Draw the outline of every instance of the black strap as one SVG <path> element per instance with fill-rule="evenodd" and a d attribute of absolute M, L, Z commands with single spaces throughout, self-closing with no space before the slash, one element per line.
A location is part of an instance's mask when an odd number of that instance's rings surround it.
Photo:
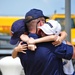
<path fill-rule="evenodd" d="M 52 28 L 53 28 L 52 24 L 51 24 L 48 22 L 45 23 L 47 24 Z"/>

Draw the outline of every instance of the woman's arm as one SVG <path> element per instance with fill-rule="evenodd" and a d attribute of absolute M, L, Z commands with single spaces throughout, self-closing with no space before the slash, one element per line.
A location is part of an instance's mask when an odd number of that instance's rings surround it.
<path fill-rule="evenodd" d="M 75 46 L 73 46 L 73 54 L 72 59 L 75 59 Z"/>
<path fill-rule="evenodd" d="M 61 31 L 60 34 L 59 38 L 55 41 L 52 43 L 52 44 L 56 46 L 61 44 L 64 39 L 65 41 L 66 36 L 67 38 L 67 33 L 65 31 Z"/>
<path fill-rule="evenodd" d="M 49 35 L 51 36 L 47 36 L 36 39 L 31 38 L 30 40 L 29 38 L 28 44 L 34 44 L 44 42 L 55 41 L 56 40 L 58 36 L 56 35 Z"/>
<path fill-rule="evenodd" d="M 23 50 L 27 50 L 27 44 L 22 44 L 22 42 L 20 42 L 18 46 L 14 48 L 14 49 L 12 53 L 12 57 L 15 58 L 18 56 L 18 52 L 27 53 Z"/>
<path fill-rule="evenodd" d="M 16 58 L 18 54 L 17 47 L 15 47 L 12 53 L 12 57 L 15 58 Z"/>
<path fill-rule="evenodd" d="M 31 39 L 27 42 L 30 44 L 34 44 L 44 42 L 54 41 L 56 41 L 51 44 L 56 45 L 62 44 L 60 43 L 66 38 L 67 34 L 65 31 L 63 31 L 60 33 L 61 37 L 60 35 L 58 40 L 57 41 L 58 36 L 56 35 L 51 35 L 42 37 L 34 40 L 35 39 Z"/>
<path fill-rule="evenodd" d="M 75 47 L 68 41 L 65 42 L 69 45 L 72 45 L 73 47 L 73 54 L 72 59 L 75 59 Z"/>
<path fill-rule="evenodd" d="M 61 31 L 60 34 L 60 40 L 62 41 L 66 39 L 67 35 L 68 34 L 64 31 Z"/>
<path fill-rule="evenodd" d="M 27 42 L 29 39 L 28 35 L 24 34 L 23 33 L 20 37 L 21 40 L 25 42 Z"/>

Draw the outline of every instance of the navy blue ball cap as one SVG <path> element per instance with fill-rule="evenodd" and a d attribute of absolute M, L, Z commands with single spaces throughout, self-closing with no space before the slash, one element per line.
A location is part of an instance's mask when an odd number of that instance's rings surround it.
<path fill-rule="evenodd" d="M 20 35 L 24 33 L 25 32 L 24 19 L 20 19 L 16 21 L 12 24 L 11 30 L 11 34 L 12 34 L 10 41 L 10 44 L 14 45 L 17 44 L 17 43 L 20 39 Z"/>
<path fill-rule="evenodd" d="M 26 23 L 30 21 L 38 18 L 43 17 L 46 19 L 49 19 L 49 17 L 45 16 L 44 15 L 42 10 L 38 9 L 32 9 L 26 13 L 25 18 L 29 16 L 33 17 L 32 18 L 31 20 L 27 20 L 27 22 L 25 19 Z"/>

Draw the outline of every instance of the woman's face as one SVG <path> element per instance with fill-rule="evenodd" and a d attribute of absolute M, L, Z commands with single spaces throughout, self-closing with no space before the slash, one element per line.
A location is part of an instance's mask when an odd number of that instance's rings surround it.
<path fill-rule="evenodd" d="M 38 27 L 43 25 L 45 22 L 46 21 L 44 17 L 42 17 L 38 19 L 37 28 L 37 34 L 39 34 L 40 30 Z"/>
<path fill-rule="evenodd" d="M 46 35 L 41 29 L 38 31 L 38 35 L 42 37 L 46 36 Z"/>
<path fill-rule="evenodd" d="M 39 25 L 37 26 L 42 26 L 46 21 L 47 20 L 43 17 L 42 17 L 37 20 L 39 20 L 37 24 Z"/>

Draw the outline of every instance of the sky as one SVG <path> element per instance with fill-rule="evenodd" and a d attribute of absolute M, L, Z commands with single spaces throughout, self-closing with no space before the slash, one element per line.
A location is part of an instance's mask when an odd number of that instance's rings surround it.
<path fill-rule="evenodd" d="M 44 15 L 49 16 L 53 14 L 54 14 L 55 9 L 57 13 L 65 13 L 65 0 L 0 0 L 0 16 L 25 16 L 26 12 L 33 8 L 41 9 L 43 11 Z M 71 13 L 74 14 L 75 14 L 75 8 L 74 10 L 75 4 L 75 0 L 71 0 Z"/>

